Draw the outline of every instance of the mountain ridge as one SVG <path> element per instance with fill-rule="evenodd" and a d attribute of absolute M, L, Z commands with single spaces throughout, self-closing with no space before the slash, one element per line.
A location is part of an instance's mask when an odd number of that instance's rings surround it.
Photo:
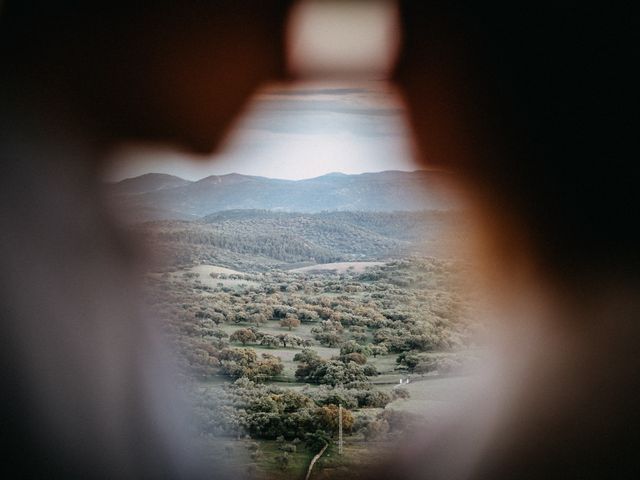
<path fill-rule="evenodd" d="M 155 220 L 190 220 L 225 210 L 261 210 L 310 213 L 326 211 L 407 211 L 456 210 L 462 208 L 460 199 L 452 185 L 454 178 L 452 174 L 438 170 L 418 170 L 411 172 L 395 170 L 357 174 L 347 174 L 335 172 L 307 179 L 289 180 L 239 174 L 213 175 L 195 181 L 191 181 L 165 174 L 147 174 L 106 185 L 106 192 L 117 211 L 122 211 L 125 221 L 132 222 Z"/>
<path fill-rule="evenodd" d="M 350 174 L 338 171 L 334 171 L 313 177 L 298 179 L 286 179 L 275 177 L 269 177 L 261 175 L 253 175 L 234 172 L 223 174 L 214 174 L 205 176 L 195 180 L 186 179 L 177 175 L 158 172 L 150 172 L 131 177 L 129 177 L 119 180 L 107 181 L 107 185 L 116 185 L 153 177 L 170 177 L 188 183 L 195 183 L 209 178 L 238 177 L 244 177 L 258 179 L 277 180 L 291 182 L 302 182 L 316 179 L 324 177 L 342 177 L 349 176 L 353 177 L 367 175 L 394 174 L 405 174 L 428 173 L 433 172 L 448 173 L 448 170 L 437 168 L 427 168 L 408 171 L 404 170 L 391 169 L 374 172 L 363 172 Z"/>

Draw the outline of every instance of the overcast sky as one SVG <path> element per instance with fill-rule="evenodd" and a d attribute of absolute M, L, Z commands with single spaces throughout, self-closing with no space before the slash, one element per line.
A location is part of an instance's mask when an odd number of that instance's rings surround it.
<path fill-rule="evenodd" d="M 193 157 L 164 148 L 129 146 L 116 152 L 114 167 L 106 176 L 113 181 L 152 172 L 167 173 L 193 180 L 212 175 L 234 173 L 291 179 L 309 178 L 332 172 L 355 173 L 395 170 L 411 171 L 420 168 L 413 162 L 404 112 L 401 104 L 385 82 L 372 81 L 349 85 L 314 84 L 274 85 L 256 94 L 220 152 L 209 157 Z"/>

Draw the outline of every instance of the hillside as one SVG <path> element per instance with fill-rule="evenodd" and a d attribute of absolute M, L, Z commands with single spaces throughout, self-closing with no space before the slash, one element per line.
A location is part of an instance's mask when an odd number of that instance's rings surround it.
<path fill-rule="evenodd" d="M 149 174 L 108 185 L 106 190 L 116 209 L 129 222 L 156 220 L 182 220 L 193 219 L 221 211 L 236 209 L 261 209 L 288 212 L 315 213 L 325 211 L 376 211 L 385 212 L 459 209 L 461 205 L 450 184 L 451 176 L 446 172 L 421 170 L 413 172 L 391 171 L 353 175 L 334 173 L 310 179 L 293 181 L 235 174 L 212 176 L 193 182 L 162 174 Z"/>
<path fill-rule="evenodd" d="M 166 174 L 151 173 L 132 178 L 126 179 L 116 183 L 111 184 L 109 187 L 111 194 L 118 195 L 136 195 L 166 189 L 179 187 L 187 185 L 192 182 L 175 176 Z"/>
<path fill-rule="evenodd" d="M 135 227 L 170 266 L 188 266 L 203 263 L 221 265 L 245 271 L 259 271 L 269 267 L 289 268 L 317 263 L 349 261 L 373 261 L 401 256 L 418 252 L 435 256 L 448 256 L 453 242 L 462 235 L 463 215 L 452 212 L 342 212 L 302 213 L 272 212 L 264 210 L 230 210 L 209 215 L 197 221 L 163 221 L 149 222 Z"/>

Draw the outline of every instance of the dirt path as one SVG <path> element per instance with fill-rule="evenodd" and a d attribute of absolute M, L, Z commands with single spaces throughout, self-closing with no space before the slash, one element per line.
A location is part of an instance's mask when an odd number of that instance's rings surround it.
<path fill-rule="evenodd" d="M 315 455 L 311 461 L 306 474 L 305 480 L 309 480 L 313 468 L 318 459 L 322 456 L 330 444 L 326 443 L 325 444 L 325 445 L 318 454 Z"/>

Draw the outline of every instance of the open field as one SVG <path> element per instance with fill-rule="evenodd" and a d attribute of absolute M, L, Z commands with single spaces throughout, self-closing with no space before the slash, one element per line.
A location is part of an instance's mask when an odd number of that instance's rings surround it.
<path fill-rule="evenodd" d="M 418 414 L 430 421 L 443 420 L 465 406 L 467 401 L 472 398 L 479 381 L 479 377 L 471 375 L 460 376 L 412 378 L 409 384 L 404 384 L 403 388 L 409 391 L 410 395 L 409 399 L 403 400 L 396 400 L 388 404 L 386 408 Z"/>
<path fill-rule="evenodd" d="M 254 349 L 258 354 L 265 353 L 279 357 L 282 361 L 284 368 L 281 377 L 289 382 L 295 381 L 295 371 L 297 367 L 297 363 L 293 361 L 294 356 L 304 348 L 293 346 L 285 348 L 281 347 L 275 348 L 252 344 L 248 346 Z M 290 331 L 285 327 L 280 327 L 278 322 L 273 321 L 259 327 L 260 331 L 265 333 L 274 335 L 290 333 L 304 339 L 312 340 L 313 336 L 310 331 L 313 325 L 303 324 L 299 327 Z M 339 354 L 339 348 L 332 348 L 320 346 L 314 346 L 313 349 L 318 353 L 321 358 L 328 359 Z M 245 327 L 241 325 L 224 325 L 220 328 L 229 334 L 231 334 L 237 330 Z"/>
<path fill-rule="evenodd" d="M 333 478 L 349 478 L 355 480 L 367 480 L 367 470 L 390 456 L 396 443 L 387 440 L 379 441 L 368 441 L 358 435 L 346 436 L 343 449 L 343 454 L 339 456 L 337 445 L 332 444 L 316 465 L 312 476 L 313 480 L 329 480 Z"/>
<path fill-rule="evenodd" d="M 289 272 L 296 273 L 300 273 L 304 272 L 308 273 L 317 272 L 332 272 L 339 274 L 349 271 L 353 271 L 355 273 L 361 273 L 365 271 L 365 269 L 370 267 L 384 264 L 384 262 L 376 262 L 372 261 L 364 262 L 359 262 L 356 261 L 352 262 L 341 262 L 318 264 L 308 266 L 289 270 Z"/>
<path fill-rule="evenodd" d="M 247 280 L 243 278 L 227 278 L 232 275 L 245 276 L 243 272 L 223 267 L 212 265 L 198 265 L 193 267 L 165 273 L 168 278 L 175 281 L 186 277 L 194 279 L 195 282 L 205 286 L 210 289 L 214 289 L 220 287 L 236 287 L 243 286 L 258 285 L 258 282 L 251 280 Z M 156 278 L 161 274 L 155 274 Z M 224 278 L 217 278 L 218 275 Z"/>
<path fill-rule="evenodd" d="M 191 268 L 189 271 L 196 273 L 200 275 L 200 277 L 208 276 L 212 273 L 219 274 L 235 274 L 242 275 L 243 273 L 236 270 L 231 269 L 223 267 L 212 265 L 199 265 Z"/>
<path fill-rule="evenodd" d="M 288 465 L 286 469 L 282 469 L 274 459 L 283 452 L 280 449 L 281 443 L 271 440 L 263 440 L 259 442 L 258 454 L 252 458 L 252 445 L 257 443 L 250 439 L 218 438 L 212 438 L 207 443 L 206 447 L 214 464 L 222 467 L 229 478 L 251 478 L 262 480 L 280 479 L 285 480 L 300 480 L 304 478 L 309 463 L 315 452 L 310 451 L 302 445 L 294 452 L 288 454 Z"/>
<path fill-rule="evenodd" d="M 288 454 L 289 462 L 287 469 L 282 469 L 274 459 L 281 454 L 280 443 L 272 440 L 263 440 L 259 442 L 260 455 L 255 459 L 251 459 L 250 444 L 255 441 L 248 439 L 218 438 L 209 440 L 207 448 L 215 464 L 222 466 L 232 478 L 253 478 L 259 480 L 304 480 L 311 459 L 317 452 L 310 450 L 301 444 L 296 452 Z M 314 467 L 311 478 L 315 480 L 321 479 L 342 478 L 365 479 L 366 469 L 391 456 L 397 443 L 386 440 L 367 441 L 360 435 L 345 435 L 343 454 L 339 455 L 336 443 L 332 443 Z"/>

